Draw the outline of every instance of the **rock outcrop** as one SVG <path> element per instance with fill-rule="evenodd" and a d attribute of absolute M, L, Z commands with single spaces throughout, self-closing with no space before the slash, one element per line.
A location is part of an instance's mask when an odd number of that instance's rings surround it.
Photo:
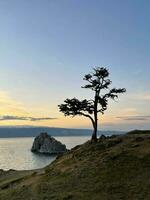
<path fill-rule="evenodd" d="M 65 145 L 58 141 L 57 140 L 46 133 L 44 132 L 45 133 L 40 133 L 40 135 L 35 138 L 31 149 L 32 152 L 42 153 L 49 154 L 58 154 L 66 152 L 67 150 Z"/>

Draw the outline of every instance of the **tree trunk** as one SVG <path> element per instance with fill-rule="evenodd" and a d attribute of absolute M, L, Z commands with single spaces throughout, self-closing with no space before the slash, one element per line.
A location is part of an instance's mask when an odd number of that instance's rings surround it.
<path fill-rule="evenodd" d="M 97 141 L 97 123 L 95 123 L 93 132 L 92 136 L 92 140 L 95 141 Z"/>
<path fill-rule="evenodd" d="M 93 124 L 94 130 L 92 136 L 92 140 L 97 141 L 97 119 L 98 121 L 97 116 L 97 111 L 98 101 L 98 97 L 96 93 L 95 97 L 94 106 L 94 126 Z"/>

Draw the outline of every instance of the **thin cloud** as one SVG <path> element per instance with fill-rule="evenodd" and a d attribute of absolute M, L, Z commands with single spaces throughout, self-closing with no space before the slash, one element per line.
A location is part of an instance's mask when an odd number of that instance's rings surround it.
<path fill-rule="evenodd" d="M 141 115 L 137 116 L 119 116 L 116 118 L 129 121 L 141 121 L 150 120 L 150 116 L 149 115 L 145 116 L 139 116 Z"/>
<path fill-rule="evenodd" d="M 36 121 L 49 120 L 53 120 L 58 118 L 49 118 L 51 117 L 39 118 L 29 117 L 30 121 Z"/>
<path fill-rule="evenodd" d="M 132 95 L 131 98 L 137 100 L 150 101 L 150 93 L 143 93 L 145 94 L 142 93 L 140 94 Z"/>
<path fill-rule="evenodd" d="M 0 121 L 16 120 L 18 120 L 23 121 L 21 120 L 25 121 L 23 120 L 28 121 L 37 121 L 52 120 L 56 119 L 58 118 L 46 117 L 40 118 L 30 117 L 26 117 L 22 116 L 24 117 L 17 116 L 3 115 L 5 116 L 0 116 Z"/>

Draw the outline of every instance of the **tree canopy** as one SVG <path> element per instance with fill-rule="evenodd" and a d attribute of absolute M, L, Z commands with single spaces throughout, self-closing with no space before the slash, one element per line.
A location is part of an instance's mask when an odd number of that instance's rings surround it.
<path fill-rule="evenodd" d="M 65 100 L 63 104 L 59 105 L 58 104 L 60 112 L 64 113 L 65 116 L 72 116 L 81 115 L 89 118 L 92 122 L 94 130 L 92 137 L 92 139 L 97 139 L 97 127 L 98 113 L 104 114 L 105 110 L 107 110 L 109 98 L 113 100 L 118 99 L 118 95 L 126 92 L 126 88 L 109 88 L 112 83 L 112 82 L 109 78 L 109 72 L 107 68 L 101 67 L 95 67 L 91 73 L 85 75 L 83 79 L 87 82 L 87 84 L 81 87 L 83 88 L 92 90 L 94 93 L 94 98 L 92 99 L 87 100 L 87 99 L 82 100 L 78 100 L 77 98 L 68 99 L 68 98 Z"/>

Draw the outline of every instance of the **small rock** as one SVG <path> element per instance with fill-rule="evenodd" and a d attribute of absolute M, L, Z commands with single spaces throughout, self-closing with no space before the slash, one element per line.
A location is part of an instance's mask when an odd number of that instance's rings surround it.
<path fill-rule="evenodd" d="M 106 136 L 102 134 L 99 138 L 98 141 L 99 142 L 100 142 L 104 141 L 107 137 Z"/>
<path fill-rule="evenodd" d="M 132 144 L 131 147 L 134 148 L 141 146 L 138 144 Z"/>
<path fill-rule="evenodd" d="M 112 135 L 108 137 L 110 138 L 115 138 L 119 136 L 120 135 L 115 134 L 117 135 Z"/>
<path fill-rule="evenodd" d="M 136 137 L 135 140 L 136 142 L 140 142 L 144 140 L 144 138 L 142 137 Z"/>
<path fill-rule="evenodd" d="M 3 175 L 5 173 L 3 169 L 0 169 L 0 175 Z"/>

